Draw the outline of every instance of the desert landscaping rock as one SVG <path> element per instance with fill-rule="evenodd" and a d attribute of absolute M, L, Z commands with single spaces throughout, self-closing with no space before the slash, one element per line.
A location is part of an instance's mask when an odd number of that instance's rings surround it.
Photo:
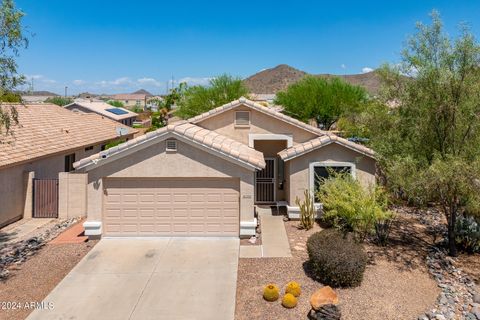
<path fill-rule="evenodd" d="M 406 227 L 404 233 L 396 229 L 392 231 L 394 245 L 380 247 L 365 243 L 366 250 L 371 254 L 372 262 L 367 266 L 361 286 L 350 289 L 335 289 L 341 303 L 340 307 L 343 320 L 392 320 L 415 319 L 430 309 L 441 291 L 425 266 L 425 258 L 429 251 L 421 249 L 417 239 L 429 238 L 424 233 L 423 228 L 411 227 L 411 217 L 402 214 L 398 219 L 398 223 L 403 223 Z M 297 320 L 307 318 L 311 310 L 309 297 L 323 285 L 310 277 L 307 251 L 293 250 L 291 258 L 239 259 L 237 282 L 237 294 L 235 320 L 251 320 L 255 319 L 270 320 Z M 280 303 L 269 303 L 262 299 L 263 286 L 267 283 L 274 282 L 282 287 L 293 279 L 302 285 L 302 295 L 298 300 L 298 305 L 292 309 L 284 309 Z M 292 250 L 298 243 L 305 243 L 310 235 L 322 229 L 317 223 L 312 230 L 298 230 L 298 221 L 286 221 L 285 227 Z M 406 264 L 414 267 L 405 268 Z"/>
<path fill-rule="evenodd" d="M 337 305 L 333 304 L 327 304 L 329 305 L 324 305 L 318 310 L 311 310 L 309 314 L 308 313 L 308 318 L 312 320 L 340 320 L 341 318 L 341 314 L 340 310 Z"/>
<path fill-rule="evenodd" d="M 38 233 L 25 240 L 20 239 L 20 240 L 5 247 L 0 250 L 0 280 L 5 280 L 9 275 L 11 270 L 17 268 L 38 250 L 55 237 L 70 226 L 78 222 L 81 218 L 77 217 L 72 219 L 61 220 L 50 226 L 44 230 L 39 230 Z"/>
<path fill-rule="evenodd" d="M 474 297 L 478 295 L 474 281 L 460 269 L 455 266 L 456 262 L 455 258 L 448 257 L 446 251 L 432 246 L 426 260 L 429 271 L 437 282 L 442 291 L 438 298 L 436 303 L 432 309 L 426 313 L 427 319 L 466 319 L 471 318 L 471 314 L 475 315 L 474 307 L 470 308 L 471 305 L 474 304 Z"/>
<path fill-rule="evenodd" d="M 310 298 L 310 303 L 313 309 L 318 311 L 319 310 L 325 305 L 332 305 L 330 304 L 336 305 L 340 302 L 337 295 L 333 289 L 329 286 L 326 286 L 320 289 L 319 289 L 312 294 Z"/>

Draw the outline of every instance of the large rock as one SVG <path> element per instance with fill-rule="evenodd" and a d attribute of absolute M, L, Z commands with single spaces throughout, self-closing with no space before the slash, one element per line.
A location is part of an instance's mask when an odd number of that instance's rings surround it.
<path fill-rule="evenodd" d="M 318 311 L 319 310 L 325 305 L 329 305 L 331 304 L 335 305 L 339 303 L 339 300 L 337 295 L 334 291 L 330 286 L 326 286 L 319 289 L 313 293 L 310 299 L 310 303 L 313 309 Z"/>
<path fill-rule="evenodd" d="M 330 305 L 326 305 L 322 306 L 320 310 L 311 310 L 309 314 L 308 313 L 308 318 L 311 320 L 340 320 L 341 318 L 341 313 L 337 306 L 332 304 L 328 304 Z"/>

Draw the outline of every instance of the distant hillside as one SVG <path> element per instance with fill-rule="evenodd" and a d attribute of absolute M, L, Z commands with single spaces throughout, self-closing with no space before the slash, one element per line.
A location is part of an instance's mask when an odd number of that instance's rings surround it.
<path fill-rule="evenodd" d="M 150 92 L 144 89 L 140 89 L 136 91 L 131 94 L 143 94 L 149 96 L 153 96 Z"/>
<path fill-rule="evenodd" d="M 27 96 L 57 96 L 59 95 L 48 91 L 18 91 L 19 94 Z"/>
<path fill-rule="evenodd" d="M 257 73 L 245 79 L 244 82 L 247 87 L 252 93 L 267 94 L 272 94 L 285 89 L 291 84 L 296 82 L 309 73 L 305 72 L 284 64 L 282 64 L 270 69 L 267 69 Z M 378 93 L 381 85 L 379 75 L 374 71 L 362 74 L 342 75 L 322 74 L 314 75 L 316 76 L 329 78 L 334 77 L 340 77 L 351 84 L 364 87 L 369 93 L 374 94 Z"/>

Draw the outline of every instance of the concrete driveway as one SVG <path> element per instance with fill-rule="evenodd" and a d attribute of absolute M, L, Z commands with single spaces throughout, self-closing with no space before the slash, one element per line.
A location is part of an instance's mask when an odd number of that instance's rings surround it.
<path fill-rule="evenodd" d="M 231 238 L 179 238 L 123 239 L 102 239 L 58 285 L 44 300 L 45 303 L 53 302 L 54 306 L 53 310 L 36 310 L 26 319 L 173 319 L 217 319 L 226 320 L 234 318 L 239 246 L 239 240 Z"/>

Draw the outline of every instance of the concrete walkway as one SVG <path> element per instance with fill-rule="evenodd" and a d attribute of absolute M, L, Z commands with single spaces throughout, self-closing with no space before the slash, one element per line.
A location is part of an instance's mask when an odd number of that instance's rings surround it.
<path fill-rule="evenodd" d="M 107 238 L 101 240 L 57 286 L 43 301 L 53 303 L 53 310 L 36 310 L 26 319 L 100 319 L 111 320 L 134 319 L 143 320 L 153 319 L 178 320 L 182 319 L 211 320 L 230 320 L 234 318 L 238 261 L 239 239 L 229 238 Z"/>
<path fill-rule="evenodd" d="M 262 245 L 256 246 L 240 246 L 240 258 L 258 258 L 265 257 L 263 258 L 284 257 L 292 257 L 290 247 L 283 220 L 283 216 L 273 216 L 270 208 L 257 207 L 257 210 L 260 220 L 262 240 Z"/>

